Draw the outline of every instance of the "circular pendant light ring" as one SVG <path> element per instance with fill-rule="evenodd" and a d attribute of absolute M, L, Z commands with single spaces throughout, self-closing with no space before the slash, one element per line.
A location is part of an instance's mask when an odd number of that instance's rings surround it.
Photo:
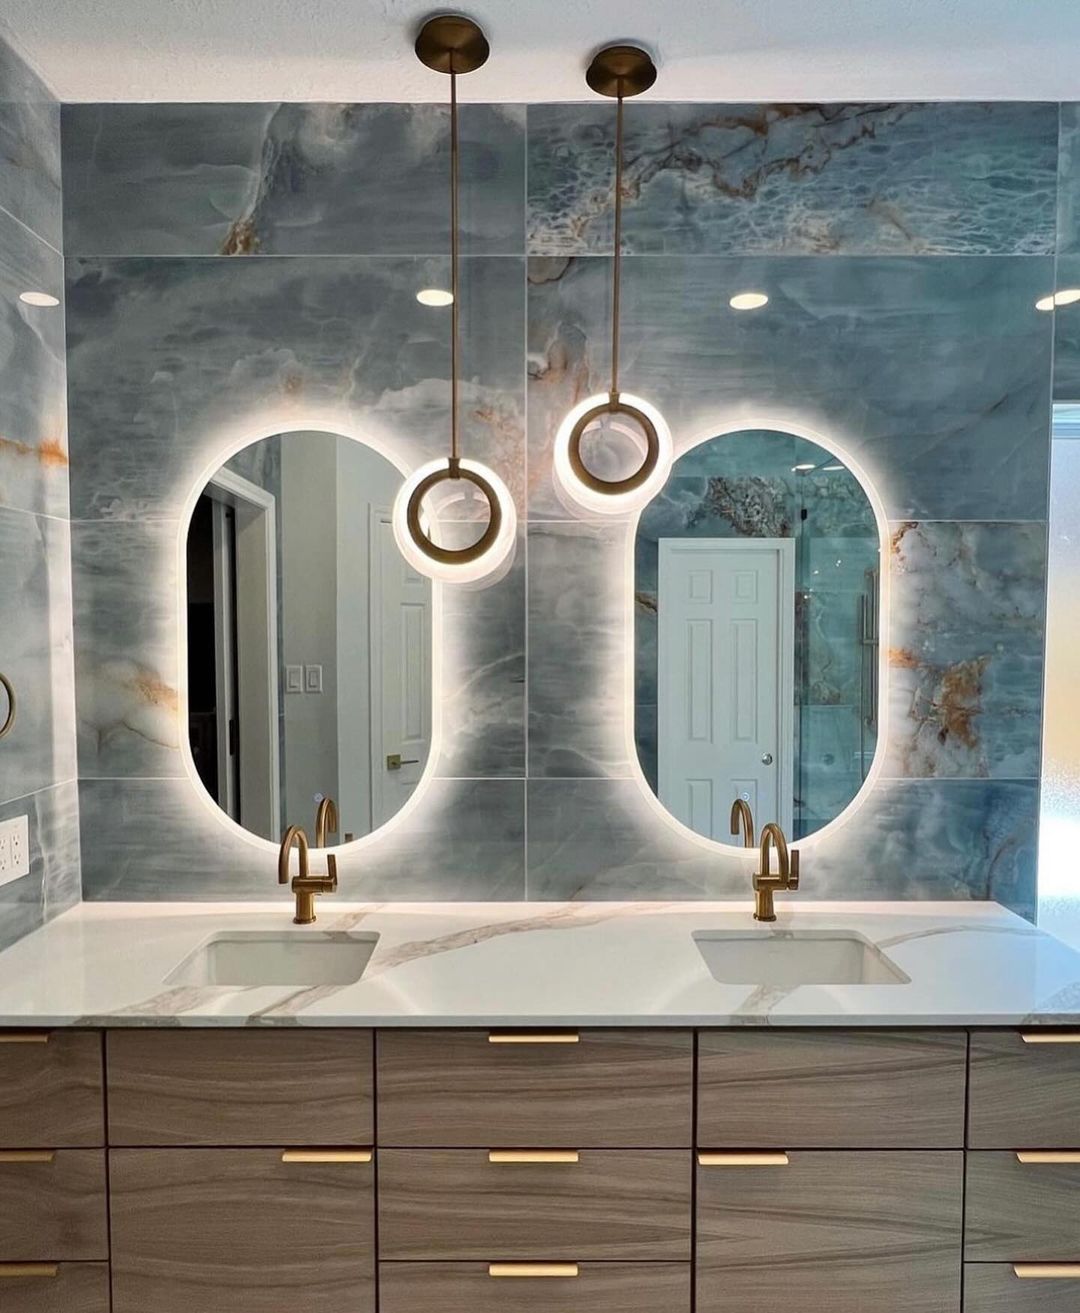
<path fill-rule="evenodd" d="M 660 461 L 661 445 L 655 424 L 643 410 L 618 397 L 613 397 L 584 411 L 572 426 L 568 439 L 567 458 L 574 475 L 585 486 L 596 492 L 612 495 L 631 493 L 647 483 Z M 581 444 L 586 428 L 604 414 L 623 415 L 633 420 L 641 429 L 646 441 L 646 450 L 641 466 L 632 474 L 620 480 L 607 480 L 597 475 L 586 466 L 581 453 Z"/>
<path fill-rule="evenodd" d="M 430 472 L 418 482 L 408 500 L 406 511 L 406 521 L 410 538 L 427 557 L 446 565 L 467 565 L 479 559 L 495 545 L 501 532 L 503 515 L 499 496 L 491 482 L 475 468 L 463 467 L 458 460 L 451 458 L 446 465 Z M 435 487 L 444 482 L 456 479 L 464 479 L 478 489 L 486 498 L 488 505 L 488 525 L 479 539 L 465 548 L 455 549 L 443 547 L 433 541 L 423 526 L 421 515 L 423 498 Z"/>
<path fill-rule="evenodd" d="M 417 36 L 414 48 L 418 59 L 431 70 L 446 74 L 465 74 L 480 68 L 488 60 L 490 48 L 482 30 L 474 21 L 462 15 L 444 14 L 434 16 L 424 23 Z"/>

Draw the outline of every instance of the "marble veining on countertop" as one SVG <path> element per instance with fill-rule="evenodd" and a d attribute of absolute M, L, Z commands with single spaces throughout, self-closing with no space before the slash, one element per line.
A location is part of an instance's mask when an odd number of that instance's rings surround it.
<path fill-rule="evenodd" d="M 786 1026 L 1074 1024 L 1080 1022 L 1080 954 L 994 903 L 843 903 L 784 900 L 771 932 L 840 931 L 862 936 L 887 955 L 910 983 L 786 987 L 720 984 L 710 973 L 693 938 L 694 934 L 754 930 L 749 903 L 716 903 L 322 904 L 316 927 L 294 927 L 289 903 L 82 903 L 0 953 L 0 1026 L 125 1025 L 241 1026 L 246 1025 L 380 1026 L 621 1025 Z M 166 983 L 166 979 L 191 952 L 213 936 L 237 931 L 379 936 L 363 978 L 347 985 L 231 987 Z"/>

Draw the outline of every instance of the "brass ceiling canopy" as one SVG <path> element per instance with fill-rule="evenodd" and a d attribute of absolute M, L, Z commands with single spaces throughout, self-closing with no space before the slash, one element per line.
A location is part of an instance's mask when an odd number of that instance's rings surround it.
<path fill-rule="evenodd" d="M 656 81 L 657 71 L 653 60 L 645 50 L 631 45 L 612 45 L 601 50 L 593 58 L 586 72 L 586 81 L 589 87 L 598 94 L 614 98 L 634 97 L 649 89 Z"/>
<path fill-rule="evenodd" d="M 432 17 L 424 23 L 415 41 L 415 53 L 423 64 L 434 71 L 444 74 L 465 74 L 480 68 L 488 60 L 490 48 L 484 33 L 474 21 L 464 16 L 447 14 Z"/>
<path fill-rule="evenodd" d="M 474 21 L 462 15 L 440 14 L 428 19 L 420 29 L 413 49 L 423 65 L 450 78 L 451 346 L 451 440 L 448 460 L 432 462 L 415 471 L 402 487 L 394 504 L 393 527 L 398 546 L 408 561 L 421 572 L 450 582 L 475 583 L 494 573 L 514 549 L 516 534 L 516 512 L 508 491 L 496 473 L 478 462 L 463 459 L 460 453 L 459 352 L 460 322 L 459 144 L 457 76 L 478 70 L 488 59 L 490 48 L 484 33 Z M 422 506 L 425 495 L 446 482 L 470 485 L 482 494 L 487 503 L 488 522 L 483 534 L 471 545 L 461 548 L 444 547 L 434 542 L 424 524 Z"/>
<path fill-rule="evenodd" d="M 659 412 L 647 402 L 619 390 L 624 134 L 624 101 L 652 87 L 658 72 L 648 52 L 633 45 L 617 44 L 598 51 L 587 68 L 586 82 L 594 92 L 617 100 L 615 144 L 611 357 L 610 389 L 606 395 L 595 395 L 576 405 L 565 418 L 556 435 L 554 464 L 556 478 L 570 497 L 586 509 L 603 513 L 624 513 L 644 505 L 665 482 L 672 458 L 671 433 Z M 623 418 L 644 437 L 645 448 L 641 464 L 633 473 L 621 479 L 605 479 L 589 469 L 580 450 L 587 430 L 606 415 Z"/>

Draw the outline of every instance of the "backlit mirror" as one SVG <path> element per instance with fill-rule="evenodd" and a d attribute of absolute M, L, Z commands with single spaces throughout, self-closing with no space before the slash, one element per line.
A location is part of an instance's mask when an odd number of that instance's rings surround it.
<path fill-rule="evenodd" d="M 194 507 L 187 538 L 188 731 L 192 758 L 200 780 L 219 807 L 246 830 L 277 843 L 286 825 L 301 824 L 312 838 L 317 804 L 324 795 L 337 801 L 341 825 L 332 845 L 376 830 L 402 807 L 423 773 L 431 741 L 432 600 L 430 583 L 407 566 L 394 541 L 390 511 L 403 475 L 379 453 L 350 438 L 324 432 L 288 432 L 254 442 L 222 465 L 202 490 Z"/>
<path fill-rule="evenodd" d="M 723 843 L 736 843 L 729 829 L 732 803 L 741 798 L 750 804 L 758 833 L 765 822 L 779 821 L 788 837 L 803 839 L 838 816 L 860 791 L 877 750 L 879 713 L 880 531 L 872 503 L 859 480 L 835 454 L 804 438 L 778 431 L 741 431 L 720 436 L 696 446 L 676 461 L 666 485 L 640 516 L 635 545 L 635 735 L 639 760 L 648 784 L 667 810 L 689 828 Z"/>

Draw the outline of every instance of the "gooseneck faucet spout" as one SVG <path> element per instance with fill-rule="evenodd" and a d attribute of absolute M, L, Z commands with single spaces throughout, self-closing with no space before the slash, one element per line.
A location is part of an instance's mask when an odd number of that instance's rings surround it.
<path fill-rule="evenodd" d="M 298 874 L 291 879 L 291 888 L 295 896 L 294 924 L 310 925 L 316 920 L 315 901 L 316 894 L 330 894 L 335 893 L 338 885 L 336 871 L 331 869 L 326 876 L 310 876 L 309 846 L 305 830 L 296 826 L 290 826 L 285 832 L 279 853 L 278 880 L 281 885 L 289 882 L 291 853 L 294 846 L 299 849 Z"/>
<path fill-rule="evenodd" d="M 732 805 L 730 819 L 730 831 L 732 835 L 738 836 L 741 828 L 744 847 L 749 849 L 755 847 L 755 829 L 752 811 L 748 803 L 743 798 L 737 798 Z"/>

